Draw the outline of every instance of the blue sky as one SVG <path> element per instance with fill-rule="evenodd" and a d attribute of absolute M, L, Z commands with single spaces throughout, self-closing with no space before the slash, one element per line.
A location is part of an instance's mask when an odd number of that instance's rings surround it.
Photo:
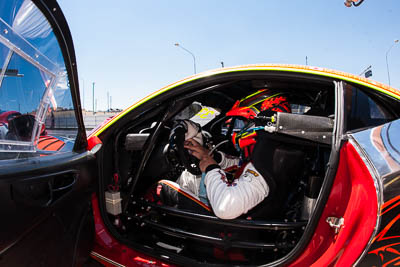
<path fill-rule="evenodd" d="M 222 60 L 226 66 L 260 63 L 275 63 L 306 64 L 306 55 L 309 65 L 330 68 L 356 74 L 360 74 L 367 66 L 372 65 L 373 79 L 381 82 L 388 83 L 385 55 L 396 39 L 400 39 L 400 0 L 367 0 L 359 7 L 346 8 L 341 0 L 291 0 L 287 1 L 257 0 L 231 0 L 173 1 L 157 0 L 145 1 L 123 0 L 108 1 L 104 0 L 58 0 L 60 5 L 69 23 L 74 41 L 81 84 L 81 95 L 85 90 L 84 105 L 86 109 L 92 110 L 92 82 L 95 82 L 95 97 L 97 101 L 97 109 L 103 110 L 107 108 L 107 91 L 112 95 L 112 108 L 125 108 L 154 91 L 177 80 L 193 74 L 193 59 L 190 54 L 175 46 L 177 42 L 194 54 L 196 58 L 197 72 L 218 68 Z M 393 46 L 388 55 L 391 85 L 400 89 L 400 42 Z"/>

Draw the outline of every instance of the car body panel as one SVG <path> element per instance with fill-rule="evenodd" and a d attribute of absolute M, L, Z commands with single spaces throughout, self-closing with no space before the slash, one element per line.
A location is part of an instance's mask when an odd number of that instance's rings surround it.
<path fill-rule="evenodd" d="M 360 149 L 360 154 L 364 157 L 364 161 L 370 166 L 370 172 L 377 177 L 377 186 L 382 191 L 380 203 L 379 216 L 380 224 L 376 231 L 376 236 L 372 241 L 368 251 L 365 256 L 360 262 L 360 266 L 370 266 L 371 264 L 382 265 L 396 264 L 400 262 L 398 255 L 400 248 L 399 236 L 400 224 L 399 218 L 400 210 L 399 204 L 400 176 L 400 147 L 398 135 L 400 131 L 400 120 L 396 120 L 389 123 L 370 129 L 356 133 L 350 135 Z"/>
<path fill-rule="evenodd" d="M 312 239 L 307 247 L 299 258 L 290 265 L 293 266 L 327 266 L 332 264 L 339 266 L 350 266 L 356 261 L 367 245 L 370 240 L 376 225 L 376 219 L 378 211 L 378 203 L 376 190 L 373 179 L 358 153 L 352 144 L 348 142 L 342 146 L 340 154 L 340 160 L 334 183 L 329 197 Z M 335 233 L 335 229 L 331 228 L 326 221 L 328 217 L 344 218 L 344 225 L 338 229 L 338 233 Z"/>
<path fill-rule="evenodd" d="M 399 174 L 400 170 L 400 163 L 399 161 L 400 155 L 398 151 L 400 146 L 397 135 L 400 131 L 400 121 L 398 120 L 364 131 L 352 134 L 351 135 L 358 143 L 370 161 L 378 177 L 382 179 L 383 184 L 387 184 L 391 180 L 390 178 L 394 175 Z M 385 199 L 386 202 L 389 199 Z"/>

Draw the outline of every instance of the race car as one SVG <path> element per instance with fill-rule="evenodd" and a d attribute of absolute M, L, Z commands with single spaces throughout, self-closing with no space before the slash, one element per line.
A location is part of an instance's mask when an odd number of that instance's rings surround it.
<path fill-rule="evenodd" d="M 395 265 L 399 263 L 399 205 L 400 143 L 397 135 L 400 129 L 400 91 L 384 84 L 344 72 L 315 67 L 283 64 L 249 65 L 217 69 L 191 76 L 160 89 L 107 121 L 86 136 L 81 109 L 75 56 L 72 39 L 65 18 L 55 0 L 11 0 L 0 2 L 0 64 L 18 71 L 21 75 L 8 76 L 0 71 L 1 110 L 18 110 L 27 123 L 16 123 L 13 137 L 3 137 L 0 141 L 0 182 L 1 214 L 0 263 L 5 266 L 53 266 L 58 265 L 155 266 L 244 265 L 291 266 L 364 266 Z M 177 122 L 189 120 L 198 123 L 205 147 L 236 157 L 241 142 L 252 142 L 261 135 L 267 141 L 264 148 L 252 150 L 262 159 L 260 168 L 273 166 L 271 176 L 276 182 L 275 192 L 277 209 L 253 216 L 243 215 L 232 219 L 221 219 L 210 209 L 208 213 L 168 205 L 154 197 L 154 185 L 161 180 L 176 181 L 185 169 L 198 174 L 198 163 L 181 144 L 182 132 L 174 130 Z M 290 106 L 262 113 L 256 104 L 266 91 L 285 96 Z M 279 148 L 269 149 L 268 141 L 280 143 Z M 254 123 L 257 127 L 257 137 L 248 129 Z M 48 150 L 54 137 L 58 146 Z M 233 177 L 226 186 L 233 186 L 235 181 Z M 75 141 L 69 140 L 73 132 Z"/>

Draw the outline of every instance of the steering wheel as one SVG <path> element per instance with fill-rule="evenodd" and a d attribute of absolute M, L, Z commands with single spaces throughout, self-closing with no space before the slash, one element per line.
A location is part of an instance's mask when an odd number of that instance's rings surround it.
<path fill-rule="evenodd" d="M 197 158 L 190 154 L 188 150 L 184 146 L 185 136 L 186 130 L 184 125 L 178 124 L 171 132 L 169 143 L 169 148 L 170 152 L 173 151 L 172 153 L 176 153 L 179 161 L 185 169 L 194 175 L 200 175 L 201 171 L 199 167 L 199 161 Z"/>

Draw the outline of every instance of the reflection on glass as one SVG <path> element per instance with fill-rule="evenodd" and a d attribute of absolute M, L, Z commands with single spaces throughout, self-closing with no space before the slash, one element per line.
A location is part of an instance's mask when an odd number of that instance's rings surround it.
<path fill-rule="evenodd" d="M 50 25 L 44 16 L 30 0 L 15 0 L 13 1 L 0 1 L 0 25 L 2 29 L 0 33 L 0 159 L 38 155 L 45 155 L 44 151 L 51 151 L 60 152 L 71 151 L 73 146 L 73 139 L 69 138 L 77 133 L 77 125 L 67 75 L 63 58 L 59 45 Z"/>

